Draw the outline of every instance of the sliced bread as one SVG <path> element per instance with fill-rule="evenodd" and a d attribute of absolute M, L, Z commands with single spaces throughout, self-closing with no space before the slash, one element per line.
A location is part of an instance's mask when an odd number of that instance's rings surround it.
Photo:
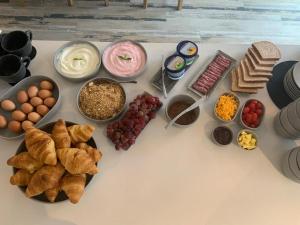
<path fill-rule="evenodd" d="M 254 70 L 252 66 L 247 57 L 245 57 L 244 60 L 246 68 L 248 72 L 249 76 L 254 76 L 271 78 L 272 77 L 272 73 L 271 72 L 267 72 L 255 71 Z"/>
<path fill-rule="evenodd" d="M 281 58 L 281 54 L 279 49 L 276 45 L 271 42 L 267 41 L 259 41 L 261 42 L 256 42 L 252 44 L 253 49 L 256 51 L 262 60 L 277 60 Z"/>
<path fill-rule="evenodd" d="M 249 49 L 248 47 L 248 52 L 252 57 L 255 61 L 257 65 L 258 64 L 262 66 L 273 66 L 275 65 L 277 61 L 275 60 L 264 60 L 260 59 L 259 55 L 256 53 L 254 49 L 250 47 Z"/>
<path fill-rule="evenodd" d="M 250 53 L 249 55 L 248 51 L 245 56 L 247 58 L 251 65 L 254 70 L 254 71 L 259 72 L 272 72 L 273 68 L 273 66 L 261 66 L 255 62 L 255 61 L 252 57 Z"/>
<path fill-rule="evenodd" d="M 237 71 L 236 74 L 238 83 L 238 87 L 241 88 L 255 88 L 260 89 L 265 87 L 265 82 L 246 82 L 243 80 L 243 76 L 242 72 L 241 67 L 237 67 Z"/>
<path fill-rule="evenodd" d="M 244 77 L 242 77 L 245 82 L 268 82 L 269 80 L 270 79 L 266 77 L 250 76 L 248 70 L 246 69 L 245 60 L 244 58 L 243 60 L 241 60 L 239 67 L 241 67 L 242 72 L 243 76 Z"/>
<path fill-rule="evenodd" d="M 242 88 L 238 87 L 237 83 L 237 79 L 236 70 L 235 68 L 231 73 L 231 90 L 234 92 L 239 92 L 244 93 L 253 94 L 257 93 L 257 89 L 253 88 Z"/>

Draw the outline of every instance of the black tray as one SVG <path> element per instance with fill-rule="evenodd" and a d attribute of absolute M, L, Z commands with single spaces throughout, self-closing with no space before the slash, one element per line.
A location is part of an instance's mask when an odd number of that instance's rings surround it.
<path fill-rule="evenodd" d="M 51 133 L 52 130 L 54 125 L 57 122 L 51 122 L 38 129 L 40 129 L 48 133 Z M 43 192 L 42 194 L 35 196 L 34 196 L 30 199 L 34 199 L 42 202 L 51 203 L 47 198 L 45 194 Z M 56 198 L 54 203 L 64 201 L 69 199 L 63 191 L 60 191 Z M 20 145 L 16 153 L 16 155 L 22 152 L 28 151 L 26 150 L 25 141 L 23 141 Z M 93 148 L 97 148 L 97 146 L 95 141 L 92 137 L 87 143 L 89 145 L 93 147 Z M 87 186 L 89 184 L 93 177 L 93 175 L 86 174 L 86 182 L 85 186 Z M 76 125 L 76 123 L 66 121 L 66 125 L 67 127 L 69 126 Z M 26 186 L 17 186 L 19 187 L 21 191 L 25 193 L 26 189 Z M 18 170 L 19 169 L 13 168 L 13 173 L 15 174 Z"/>
<path fill-rule="evenodd" d="M 151 84 L 157 89 L 161 92 L 163 92 L 162 78 L 162 74 L 161 67 L 160 69 L 154 76 L 151 81 Z M 165 75 L 164 78 L 165 78 L 164 82 L 165 84 L 166 92 L 169 93 L 174 87 L 180 79 L 178 80 L 174 80 L 170 79 L 166 73 L 165 72 L 167 70 L 164 70 Z M 199 56 L 200 55 L 196 55 L 194 60 L 193 63 L 187 66 L 186 65 L 186 69 L 185 74 L 191 66 L 198 60 Z"/>

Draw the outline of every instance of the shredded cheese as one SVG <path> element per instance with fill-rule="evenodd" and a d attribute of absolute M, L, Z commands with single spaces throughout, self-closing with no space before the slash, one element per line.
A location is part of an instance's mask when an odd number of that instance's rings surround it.
<path fill-rule="evenodd" d="M 217 116 L 226 121 L 228 121 L 232 120 L 235 115 L 237 111 L 238 105 L 238 103 L 235 97 L 230 95 L 221 95 L 219 99 L 216 106 L 215 111 L 217 115 Z"/>

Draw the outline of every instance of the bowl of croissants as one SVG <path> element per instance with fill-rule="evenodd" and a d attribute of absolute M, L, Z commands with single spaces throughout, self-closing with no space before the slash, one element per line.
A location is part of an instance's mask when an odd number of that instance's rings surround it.
<path fill-rule="evenodd" d="M 59 119 L 57 122 L 50 123 L 40 128 L 30 127 L 25 130 L 25 138 L 19 147 L 16 154 L 7 160 L 7 164 L 13 167 L 13 174 L 10 179 L 10 184 L 19 186 L 27 197 L 42 201 L 51 203 L 63 201 L 68 199 L 74 204 L 78 203 L 84 192 L 85 187 L 91 180 L 94 175 L 99 172 L 97 166 L 102 156 L 101 152 L 97 147 L 95 142 L 92 136 L 95 129 L 93 125 L 81 125 Z"/>

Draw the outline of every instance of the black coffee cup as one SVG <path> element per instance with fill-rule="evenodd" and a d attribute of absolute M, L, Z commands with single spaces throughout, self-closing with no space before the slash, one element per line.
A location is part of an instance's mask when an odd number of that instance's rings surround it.
<path fill-rule="evenodd" d="M 26 32 L 20 31 L 13 31 L 11 32 L 2 34 L 1 37 L 1 46 L 2 48 L 5 52 L 23 57 L 24 56 L 29 56 L 32 51 L 32 42 L 31 44 L 32 38 L 32 32 L 30 31 L 24 31 Z"/>
<path fill-rule="evenodd" d="M 27 56 L 23 57 L 19 57 L 15 55 L 11 54 L 8 54 L 1 57 L 0 58 L 0 79 L 1 79 L 9 83 L 16 83 L 22 80 L 26 75 L 26 69 L 28 66 L 30 62 L 30 58 Z"/>

